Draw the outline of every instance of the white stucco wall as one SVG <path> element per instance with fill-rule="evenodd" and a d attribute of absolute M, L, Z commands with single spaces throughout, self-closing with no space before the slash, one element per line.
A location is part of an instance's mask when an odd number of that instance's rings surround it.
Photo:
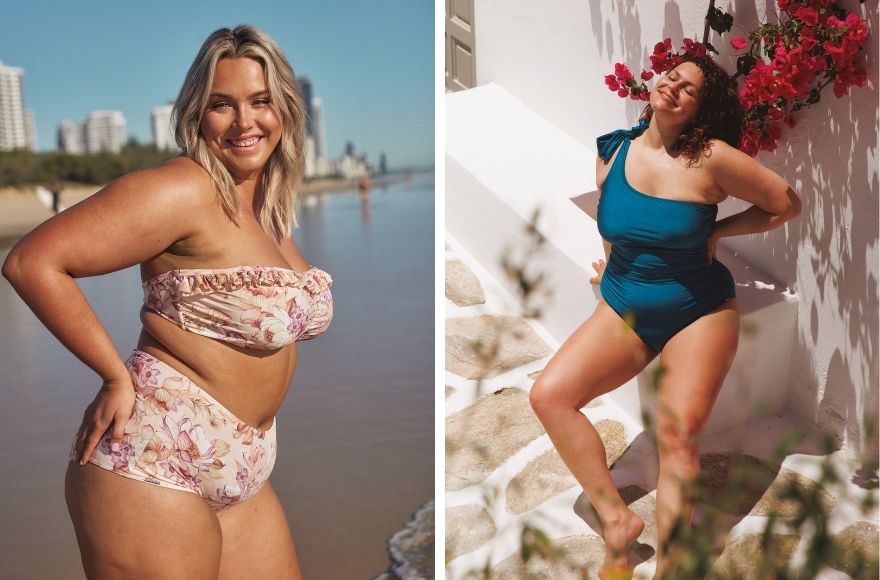
<path fill-rule="evenodd" d="M 845 4 L 868 20 L 870 35 L 867 49 L 869 84 L 838 101 L 828 88 L 821 102 L 797 114 L 798 127 L 785 134 L 777 153 L 762 153 L 758 159 L 783 175 L 802 195 L 803 212 L 798 220 L 770 233 L 724 240 L 748 260 L 797 292 L 800 302 L 789 383 L 793 410 L 839 436 L 850 452 L 876 455 L 876 434 L 867 433 L 866 420 L 876 420 L 878 405 L 878 269 L 878 62 L 877 3 L 850 1 Z M 635 123 L 642 104 L 622 100 L 604 86 L 603 76 L 612 71 L 614 62 L 626 62 L 637 75 L 657 41 L 670 36 L 675 44 L 684 36 L 702 38 L 703 19 L 708 2 L 682 1 L 550 0 L 539 3 L 529 0 L 475 0 L 477 84 L 495 82 L 575 139 L 592 148 L 598 134 Z M 771 0 L 722 0 L 717 4 L 735 14 L 734 35 L 740 25 L 775 19 L 776 3 Z M 718 61 L 729 70 L 734 70 L 728 42 L 732 34 L 719 41 L 714 32 L 710 39 L 722 53 Z M 723 204 L 722 215 L 745 207 L 733 201 Z"/>

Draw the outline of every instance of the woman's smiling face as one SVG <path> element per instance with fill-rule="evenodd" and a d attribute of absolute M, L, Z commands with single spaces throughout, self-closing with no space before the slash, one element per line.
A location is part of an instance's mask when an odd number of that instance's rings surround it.
<path fill-rule="evenodd" d="M 697 65 L 691 62 L 685 62 L 670 71 L 658 81 L 651 93 L 649 102 L 655 114 L 660 113 L 673 119 L 676 124 L 686 125 L 696 115 L 702 102 L 702 91 L 704 83 L 704 75 Z"/>
<path fill-rule="evenodd" d="M 236 180 L 252 179 L 259 176 L 279 142 L 283 130 L 281 118 L 273 105 L 262 64 L 258 61 L 247 57 L 221 59 L 216 65 L 209 98 L 201 119 L 201 133 L 208 147 L 230 172 Z"/>

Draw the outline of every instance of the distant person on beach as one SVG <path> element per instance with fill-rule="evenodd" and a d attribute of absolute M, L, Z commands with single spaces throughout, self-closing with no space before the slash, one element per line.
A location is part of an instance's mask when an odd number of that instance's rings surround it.
<path fill-rule="evenodd" d="M 682 550 L 671 550 L 674 530 L 690 527 L 693 504 L 693 485 L 700 472 L 699 439 L 738 347 L 739 321 L 734 280 L 726 267 L 714 258 L 720 238 L 769 231 L 799 215 L 800 198 L 782 177 L 739 150 L 743 114 L 733 80 L 710 58 L 688 56 L 655 84 L 638 126 L 598 138 L 597 183 L 601 192 L 597 219 L 607 258 L 593 263 L 598 273 L 590 282 L 600 285 L 602 298 L 591 316 L 569 337 L 546 366 L 531 389 L 530 402 L 563 460 L 585 491 L 602 524 L 606 554 L 600 578 L 630 577 L 627 550 L 642 532 L 646 523 L 624 503 L 608 470 L 604 445 L 592 423 L 579 409 L 634 377 L 653 359 L 660 355 L 659 404 L 655 419 L 660 464 L 656 495 L 658 544 L 656 578 L 688 577 L 679 566 Z M 731 195 L 750 204 L 746 210 L 716 221 L 718 203 Z"/>
<path fill-rule="evenodd" d="M 285 515 L 268 479 L 277 455 L 275 415 L 284 400 L 297 362 L 297 341 L 316 337 L 328 327 L 332 316 L 331 277 L 303 258 L 292 237 L 296 191 L 303 173 L 304 106 L 292 68 L 272 38 L 252 26 L 217 30 L 206 39 L 188 72 L 174 107 L 175 137 L 183 154 L 160 166 L 121 177 L 96 194 L 39 226 L 11 249 L 2 271 L 22 298 L 59 341 L 101 377 L 103 385 L 86 411 L 72 445 L 64 492 L 88 578 L 301 578 L 300 570 Z M 124 362 L 74 279 L 108 273 L 139 263 L 144 287 L 143 328 L 135 352 Z"/>
<path fill-rule="evenodd" d="M 60 180 L 55 180 L 50 184 L 49 189 L 52 195 L 52 209 L 55 214 L 59 213 L 60 207 L 60 196 L 63 190 L 63 184 Z"/>
<path fill-rule="evenodd" d="M 362 175 L 359 180 L 359 184 L 358 185 L 361 198 L 365 200 L 369 197 L 371 186 L 371 184 L 368 176 Z"/>

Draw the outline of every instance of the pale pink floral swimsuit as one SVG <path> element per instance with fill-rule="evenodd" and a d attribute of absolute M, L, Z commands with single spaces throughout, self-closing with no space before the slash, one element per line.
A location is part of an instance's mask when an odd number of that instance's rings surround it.
<path fill-rule="evenodd" d="M 276 422 L 265 432 L 246 424 L 180 372 L 146 352 L 135 350 L 126 363 L 136 391 L 136 403 L 118 451 L 111 450 L 109 430 L 92 455 L 90 462 L 120 475 L 160 486 L 197 493 L 217 512 L 258 492 L 271 473 L 276 457 Z M 267 350 L 281 348 L 294 342 L 315 337 L 327 328 L 332 317 L 331 276 L 315 267 L 303 272 L 277 267 L 244 266 L 235 268 L 172 270 L 144 282 L 145 307 L 186 330 L 242 347 Z"/>

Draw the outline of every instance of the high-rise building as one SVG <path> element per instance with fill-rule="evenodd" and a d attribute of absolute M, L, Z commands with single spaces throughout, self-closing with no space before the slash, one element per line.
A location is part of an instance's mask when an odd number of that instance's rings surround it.
<path fill-rule="evenodd" d="M 317 162 L 315 150 L 315 139 L 311 136 L 306 136 L 304 144 L 304 177 L 308 178 L 315 177 L 317 173 Z"/>
<path fill-rule="evenodd" d="M 322 100 L 318 97 L 313 97 L 312 102 L 312 127 L 314 131 L 313 135 L 315 142 L 315 152 L 317 160 L 326 159 L 326 147 L 322 105 Z"/>
<path fill-rule="evenodd" d="M 37 151 L 37 139 L 35 117 L 33 110 L 26 109 L 24 115 L 25 134 L 27 146 L 26 147 L 31 151 Z"/>
<path fill-rule="evenodd" d="M 57 127 L 57 149 L 65 153 L 72 154 L 80 154 L 84 153 L 83 124 L 76 124 L 68 120 L 62 120 Z"/>
<path fill-rule="evenodd" d="M 299 83 L 305 109 L 306 117 L 306 134 L 310 136 L 314 136 L 313 125 L 313 114 L 312 101 L 313 97 L 312 84 L 308 77 L 299 77 Z"/>
<path fill-rule="evenodd" d="M 387 161 L 386 154 L 382 151 L 379 158 L 379 173 L 384 176 L 387 172 Z"/>
<path fill-rule="evenodd" d="M 345 155 L 348 156 L 353 156 L 355 155 L 355 151 L 353 142 L 349 140 L 350 141 L 346 141 L 345 150 Z"/>
<path fill-rule="evenodd" d="M 171 125 L 171 118 L 173 107 L 173 102 L 162 106 L 153 108 L 151 114 L 151 125 L 153 142 L 157 149 L 164 150 L 176 150 L 177 146 Z"/>
<path fill-rule="evenodd" d="M 28 146 L 22 91 L 22 77 L 25 71 L 21 68 L 4 65 L 0 60 L 0 150 L 10 150 L 20 148 L 24 148 Z"/>
<path fill-rule="evenodd" d="M 107 111 L 93 111 L 89 113 L 84 122 L 84 137 L 85 147 L 88 153 L 96 153 L 102 151 L 120 152 L 127 140 L 126 121 L 121 111 Z"/>

